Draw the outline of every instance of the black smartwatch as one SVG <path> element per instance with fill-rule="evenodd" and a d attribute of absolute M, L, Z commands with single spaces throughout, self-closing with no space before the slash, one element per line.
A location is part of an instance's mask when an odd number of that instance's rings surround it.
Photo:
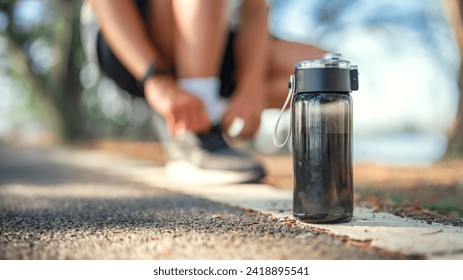
<path fill-rule="evenodd" d="M 139 84 L 143 86 L 146 81 L 151 77 L 155 75 L 169 75 L 170 73 L 170 72 L 157 69 L 153 62 L 151 62 L 148 67 L 148 68 L 143 77 L 139 80 L 138 81 Z"/>

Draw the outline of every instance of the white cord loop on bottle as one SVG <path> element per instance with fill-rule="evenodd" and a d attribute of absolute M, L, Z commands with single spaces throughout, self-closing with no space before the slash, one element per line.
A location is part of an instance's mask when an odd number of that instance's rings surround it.
<path fill-rule="evenodd" d="M 290 126 L 288 134 L 286 138 L 283 143 L 279 143 L 278 139 L 277 138 L 278 127 L 281 120 L 283 114 L 288 104 L 289 101 L 290 103 L 290 113 L 292 110 L 292 100 L 294 96 L 295 90 L 295 76 L 291 74 L 290 79 L 290 88 L 285 102 L 281 110 L 275 125 L 273 133 L 273 139 L 274 145 L 280 148 L 284 146 L 288 141 L 291 136 L 292 131 L 291 128 L 291 124 Z"/>

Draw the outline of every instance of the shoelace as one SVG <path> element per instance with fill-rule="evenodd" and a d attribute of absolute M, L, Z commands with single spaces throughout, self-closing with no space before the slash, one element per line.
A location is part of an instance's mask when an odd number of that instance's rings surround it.
<path fill-rule="evenodd" d="M 215 126 L 211 129 L 211 131 L 210 132 L 202 134 L 197 135 L 201 143 L 201 147 L 210 152 L 215 152 L 222 149 L 226 149 L 230 147 L 229 146 L 225 140 L 222 135 L 221 129 L 219 127 Z"/>

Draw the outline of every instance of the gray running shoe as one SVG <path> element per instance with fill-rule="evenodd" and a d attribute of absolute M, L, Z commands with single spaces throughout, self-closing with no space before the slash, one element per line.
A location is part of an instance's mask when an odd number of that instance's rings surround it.
<path fill-rule="evenodd" d="M 197 184 L 225 184 L 236 183 L 255 182 L 263 178 L 266 174 L 264 167 L 259 161 L 244 153 L 230 147 L 223 137 L 220 127 L 214 127 L 210 132 L 203 134 L 197 134 L 187 133 L 172 138 L 167 148 L 170 159 L 166 166 L 167 175 L 173 180 Z"/>

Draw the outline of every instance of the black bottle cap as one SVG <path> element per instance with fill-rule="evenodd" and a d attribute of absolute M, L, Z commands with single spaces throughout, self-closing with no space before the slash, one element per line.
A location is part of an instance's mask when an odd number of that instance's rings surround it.
<path fill-rule="evenodd" d="M 321 60 L 307 60 L 298 62 L 295 67 L 295 78 L 296 82 L 295 89 L 295 93 L 310 92 L 329 92 L 348 93 L 354 90 L 358 90 L 358 70 L 357 66 L 351 64 L 349 61 L 341 59 L 341 54 L 335 53 L 329 53 L 324 55 Z"/>

